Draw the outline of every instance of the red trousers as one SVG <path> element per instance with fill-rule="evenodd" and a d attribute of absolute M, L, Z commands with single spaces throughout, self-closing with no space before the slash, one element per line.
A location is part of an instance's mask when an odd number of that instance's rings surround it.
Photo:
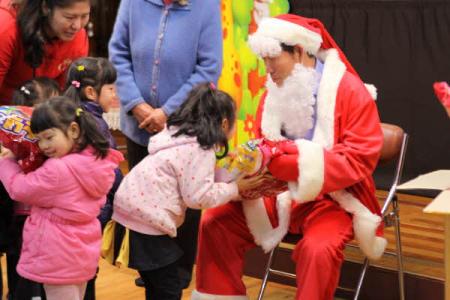
<path fill-rule="evenodd" d="M 303 237 L 295 247 L 292 258 L 296 264 L 297 288 L 296 299 L 307 300 L 326 300 L 333 299 L 334 292 L 338 284 L 341 265 L 343 261 L 343 251 L 346 242 L 352 239 L 353 234 L 351 217 L 335 202 L 328 200 L 321 200 L 293 206 L 292 210 L 289 231 L 293 233 L 302 233 Z M 240 202 L 234 202 L 213 209 L 209 209 L 203 213 L 200 228 L 196 275 L 196 285 L 197 291 L 206 295 L 216 295 L 231 296 L 246 295 L 246 289 L 242 280 L 243 272 L 243 260 L 245 252 L 256 246 L 247 225 Z M 265 203 L 272 225 L 277 226 L 276 214 L 274 201 L 267 199 Z"/>

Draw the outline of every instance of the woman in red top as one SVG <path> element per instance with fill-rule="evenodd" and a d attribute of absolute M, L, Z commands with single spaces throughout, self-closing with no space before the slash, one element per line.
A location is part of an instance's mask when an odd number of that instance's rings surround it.
<path fill-rule="evenodd" d="M 88 40 L 84 26 L 88 23 L 91 6 L 91 0 L 26 0 L 22 1 L 12 0 L 0 0 L 0 105 L 10 104 L 12 92 L 19 87 L 25 81 L 37 77 L 45 76 L 57 80 L 63 88 L 65 80 L 65 72 L 72 61 L 88 54 Z"/>

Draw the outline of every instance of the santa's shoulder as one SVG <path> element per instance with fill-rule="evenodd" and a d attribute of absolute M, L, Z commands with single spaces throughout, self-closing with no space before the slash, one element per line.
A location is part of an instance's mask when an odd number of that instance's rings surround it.
<path fill-rule="evenodd" d="M 346 71 L 343 76 L 338 88 L 337 99 L 342 98 L 346 99 L 350 98 L 356 101 L 367 102 L 373 102 L 376 98 L 376 89 L 373 85 L 367 84 L 361 81 L 361 79 L 350 72 Z"/>

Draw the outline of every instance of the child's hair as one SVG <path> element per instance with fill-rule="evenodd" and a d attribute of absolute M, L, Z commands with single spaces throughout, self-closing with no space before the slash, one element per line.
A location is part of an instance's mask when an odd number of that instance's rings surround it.
<path fill-rule="evenodd" d="M 67 72 L 67 76 L 64 95 L 76 101 L 76 103 L 80 103 L 83 101 L 90 101 L 85 94 L 85 88 L 88 86 L 92 86 L 96 91 L 99 96 L 102 85 L 115 83 L 117 76 L 116 71 L 112 63 L 108 59 L 100 57 L 96 58 L 92 57 L 85 57 L 76 60 L 72 63 Z"/>
<path fill-rule="evenodd" d="M 82 2 L 87 0 L 23 0 L 19 5 L 20 9 L 17 18 L 17 22 L 20 35 L 25 51 L 25 62 L 32 68 L 36 69 L 42 64 L 45 54 L 45 43 L 49 42 L 52 39 L 47 35 L 46 30 L 49 20 L 49 14 L 52 15 L 54 8 L 65 8 L 70 6 L 77 2 Z M 49 12 L 44 12 L 44 5 L 48 8 Z M 90 5 L 93 1 L 89 0 Z"/>
<path fill-rule="evenodd" d="M 178 136 L 184 134 L 190 136 L 196 136 L 199 144 L 205 149 L 210 149 L 216 145 L 224 147 L 224 152 L 217 158 L 222 158 L 226 156 L 229 149 L 227 135 L 222 128 L 222 123 L 224 119 L 228 120 L 230 130 L 233 126 L 235 121 L 235 104 L 232 98 L 226 93 L 217 89 L 211 83 L 206 83 L 196 86 L 190 93 L 186 101 L 172 114 L 168 117 L 167 126 L 179 126 L 178 130 L 173 136 Z"/>
<path fill-rule="evenodd" d="M 29 106 L 33 106 L 46 100 L 54 96 L 60 95 L 60 89 L 58 83 L 54 80 L 50 78 L 46 77 L 37 77 L 27 81 L 22 84 L 21 87 L 14 91 L 12 98 L 12 104 L 16 105 Z"/>
<path fill-rule="evenodd" d="M 80 135 L 76 142 L 76 147 L 75 151 L 80 152 L 90 145 L 95 149 L 96 156 L 103 158 L 107 155 L 109 147 L 109 143 L 100 132 L 94 119 L 91 114 L 83 110 L 70 99 L 64 96 L 52 97 L 47 101 L 40 104 L 33 111 L 31 119 L 31 129 L 35 134 L 51 128 L 57 128 L 66 133 L 71 123 L 74 122 L 78 124 L 80 128 Z"/>

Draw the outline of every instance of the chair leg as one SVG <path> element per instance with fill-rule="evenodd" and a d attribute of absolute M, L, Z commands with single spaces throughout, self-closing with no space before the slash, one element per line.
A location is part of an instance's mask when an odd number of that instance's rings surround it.
<path fill-rule="evenodd" d="M 400 300 L 405 300 L 404 276 L 402 249 L 400 231 L 400 220 L 399 215 L 398 204 L 397 199 L 394 199 L 393 204 L 393 208 L 395 213 L 394 224 L 395 228 L 396 246 L 396 254 L 397 258 L 398 270 L 399 290 Z"/>
<path fill-rule="evenodd" d="M 365 258 L 363 266 L 358 280 L 357 286 L 355 290 L 355 294 L 353 300 L 358 300 L 360 295 L 360 293 L 362 286 L 367 270 L 369 266 L 369 262 L 368 258 Z"/>
<path fill-rule="evenodd" d="M 275 248 L 271 250 L 267 263 L 265 272 L 261 287 L 259 292 L 257 300 L 262 300 L 264 292 L 266 287 L 272 264 L 274 254 L 276 247 Z"/>

